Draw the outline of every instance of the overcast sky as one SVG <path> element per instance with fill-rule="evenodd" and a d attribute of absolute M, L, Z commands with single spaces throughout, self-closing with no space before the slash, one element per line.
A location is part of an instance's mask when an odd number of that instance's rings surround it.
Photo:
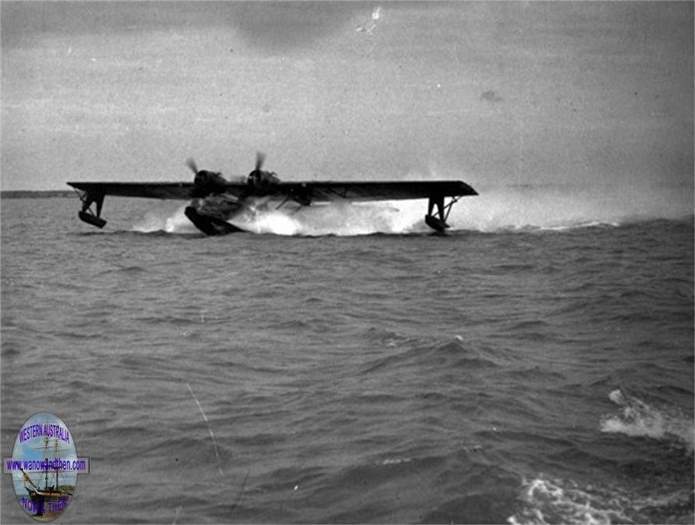
<path fill-rule="evenodd" d="M 125 3 L 2 2 L 2 189 L 59 189 L 67 180 L 190 181 L 185 159 L 193 156 L 201 168 L 220 170 L 226 175 L 249 173 L 257 149 L 268 153 L 266 165 L 284 179 L 353 179 L 458 178 L 478 186 L 559 183 L 633 185 L 683 184 L 692 189 L 693 145 L 693 2 L 632 2 L 274 3 Z"/>

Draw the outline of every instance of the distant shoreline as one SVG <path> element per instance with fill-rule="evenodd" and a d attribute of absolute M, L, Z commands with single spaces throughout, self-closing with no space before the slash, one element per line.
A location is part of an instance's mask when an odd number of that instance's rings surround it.
<path fill-rule="evenodd" d="M 44 198 L 67 197 L 72 197 L 75 193 L 71 190 L 13 190 L 9 191 L 0 191 L 0 198 L 4 199 L 33 198 Z"/>

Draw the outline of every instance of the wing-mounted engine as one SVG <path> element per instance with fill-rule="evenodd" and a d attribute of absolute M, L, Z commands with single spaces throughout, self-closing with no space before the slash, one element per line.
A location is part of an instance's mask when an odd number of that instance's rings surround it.
<path fill-rule="evenodd" d="M 274 172 L 260 171 L 252 171 L 247 178 L 247 183 L 254 192 L 263 194 L 270 193 L 274 186 L 275 186 L 281 181 Z"/>
<path fill-rule="evenodd" d="M 280 183 L 280 181 L 275 172 L 263 171 L 262 167 L 265 160 L 265 154 L 261 152 L 257 152 L 255 169 L 248 174 L 247 181 L 251 195 L 265 195 L 273 193 L 274 188 Z"/>
<path fill-rule="evenodd" d="M 186 163 L 188 167 L 192 170 L 195 175 L 194 180 L 194 185 L 192 197 L 197 198 L 203 198 L 209 195 L 219 194 L 224 193 L 227 189 L 227 182 L 220 172 L 214 172 L 206 170 L 198 170 L 195 161 L 189 158 Z"/>
<path fill-rule="evenodd" d="M 220 194 L 225 192 L 227 188 L 227 180 L 218 172 L 202 170 L 197 172 L 194 179 L 194 186 L 193 197 L 205 197 L 214 194 Z"/>

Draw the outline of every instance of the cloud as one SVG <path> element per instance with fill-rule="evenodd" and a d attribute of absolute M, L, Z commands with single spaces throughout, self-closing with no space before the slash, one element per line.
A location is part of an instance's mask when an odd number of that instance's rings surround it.
<path fill-rule="evenodd" d="M 174 2 L 3 2 L 1 35 L 3 48 L 35 45 L 42 35 L 58 36 L 132 34 L 141 35 L 148 31 L 201 30 L 227 29 L 229 41 L 237 33 L 248 44 L 271 51 L 282 51 L 309 46 L 324 37 L 340 30 L 364 9 L 364 4 L 349 2 L 216 2 Z M 378 18 L 381 14 L 375 10 L 371 15 Z M 228 50 L 230 46 L 226 41 L 223 46 Z"/>
<path fill-rule="evenodd" d="M 498 103 L 503 101 L 504 99 L 493 90 L 487 90 L 481 94 L 481 100 L 483 100 L 492 103 Z"/>
<path fill-rule="evenodd" d="M 360 4 L 332 2 L 266 2 L 236 3 L 229 3 L 228 11 L 224 15 L 226 21 L 248 44 L 272 51 L 286 52 L 291 49 L 308 47 L 330 34 L 340 31 L 351 21 L 360 8 Z"/>

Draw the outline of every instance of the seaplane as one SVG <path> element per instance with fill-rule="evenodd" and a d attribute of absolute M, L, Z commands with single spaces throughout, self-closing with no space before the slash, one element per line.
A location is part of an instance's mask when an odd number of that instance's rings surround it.
<path fill-rule="evenodd" d="M 292 203 L 300 207 L 339 200 L 352 202 L 415 199 L 428 199 L 428 204 L 424 222 L 438 234 L 443 234 L 451 226 L 446 222 L 454 204 L 463 196 L 474 196 L 478 193 L 466 183 L 456 180 L 410 181 L 323 181 L 287 182 L 280 180 L 275 172 L 262 170 L 266 155 L 258 151 L 254 170 L 236 180 L 227 180 L 220 172 L 198 169 L 194 160 L 189 158 L 185 163 L 194 174 L 194 182 L 66 182 L 78 192 L 82 204 L 78 217 L 84 222 L 101 229 L 108 223 L 101 215 L 105 196 L 133 197 L 157 199 L 191 200 L 190 204 L 185 208 L 185 215 L 201 233 L 211 236 L 223 235 L 246 230 L 233 224 L 234 219 L 257 202 L 276 203 L 276 210 Z"/>

